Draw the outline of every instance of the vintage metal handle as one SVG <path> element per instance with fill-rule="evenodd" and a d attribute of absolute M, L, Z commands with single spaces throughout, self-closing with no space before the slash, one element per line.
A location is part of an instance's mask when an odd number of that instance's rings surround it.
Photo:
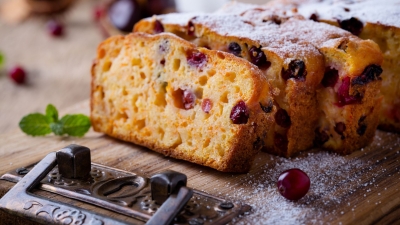
<path fill-rule="evenodd" d="M 39 184 L 42 179 L 46 177 L 48 173 L 52 170 L 57 163 L 56 160 L 56 153 L 52 152 L 43 159 L 10 190 L 0 199 L 0 209 L 1 209 L 11 214 L 15 214 L 19 216 L 28 217 L 37 222 L 73 224 L 94 224 L 98 225 L 105 224 L 114 224 L 118 225 L 127 223 L 114 219 L 108 218 L 90 211 L 76 207 L 72 207 L 63 203 L 55 201 L 50 201 L 40 196 L 36 196 L 29 192 L 33 187 Z"/>
<path fill-rule="evenodd" d="M 52 152 L 34 166 L 32 165 L 9 172 L 0 177 L 0 179 L 18 183 L 0 199 L 0 209 L 17 216 L 28 217 L 32 220 L 43 223 L 58 224 L 127 224 L 127 222 L 99 214 L 77 207 L 36 195 L 30 192 L 33 188 L 37 188 L 94 205 L 115 212 L 121 219 L 124 215 L 131 221 L 136 221 L 141 224 L 148 222 L 148 224 L 169 224 L 173 221 L 182 224 L 225 224 L 237 216 L 252 209 L 248 205 L 239 203 L 232 203 L 196 190 L 186 187 L 186 175 L 172 171 L 165 171 L 152 176 L 150 183 L 148 178 L 133 173 L 112 168 L 90 162 L 90 156 L 83 152 L 91 150 L 83 146 L 71 145 L 56 153 Z M 76 169 L 76 165 L 83 166 Z M 66 158 L 69 163 L 64 163 Z"/>

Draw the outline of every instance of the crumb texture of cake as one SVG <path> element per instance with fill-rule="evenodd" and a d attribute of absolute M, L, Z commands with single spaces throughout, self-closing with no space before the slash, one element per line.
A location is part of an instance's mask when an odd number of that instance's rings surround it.
<path fill-rule="evenodd" d="M 274 116 L 277 110 L 270 92 L 269 84 L 259 68 L 244 60 L 227 53 L 198 47 L 172 34 L 163 33 L 154 35 L 137 32 L 128 35 L 111 37 L 100 44 L 97 51 L 97 56 L 92 68 L 91 101 L 91 119 L 94 130 L 105 133 L 113 137 L 147 147 L 165 155 L 207 166 L 226 172 L 247 172 L 251 167 L 252 161 L 261 148 L 273 145 Z"/>
<path fill-rule="evenodd" d="M 214 14 L 198 15 L 187 21 L 185 27 L 183 21 L 175 14 L 155 17 L 142 20 L 136 25 L 134 30 L 154 33 L 153 27 L 156 22 L 162 24 L 166 32 L 172 32 L 194 43 L 198 46 L 229 52 L 239 57 L 246 59 L 259 67 L 271 84 L 273 96 L 278 108 L 275 129 L 274 148 L 266 151 L 276 154 L 287 156 L 314 146 L 329 149 L 342 154 L 347 154 L 367 145 L 372 139 L 377 126 L 378 116 L 382 99 L 380 95 L 382 54 L 377 44 L 369 40 L 363 40 L 347 31 L 327 24 L 306 20 L 303 16 L 278 9 L 232 2 Z"/>
<path fill-rule="evenodd" d="M 381 92 L 383 96 L 381 109 L 379 113 L 380 120 L 379 125 L 379 129 L 400 133 L 400 63 L 400 1 L 396 0 L 383 0 L 378 3 L 374 0 L 355 1 L 335 0 L 325 0 L 321 1 L 311 0 L 275 0 L 266 4 L 265 7 L 281 9 L 291 13 L 300 14 L 306 18 L 334 25 L 349 31 L 363 39 L 372 40 L 378 44 L 383 54 L 384 60 L 382 64 L 382 83 Z"/>

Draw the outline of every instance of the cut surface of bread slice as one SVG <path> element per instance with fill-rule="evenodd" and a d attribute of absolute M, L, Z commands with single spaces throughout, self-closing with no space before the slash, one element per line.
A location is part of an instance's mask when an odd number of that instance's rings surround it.
<path fill-rule="evenodd" d="M 379 128 L 387 131 L 400 132 L 400 68 L 399 64 L 400 60 L 400 1 L 396 0 L 383 0 L 378 3 L 374 0 L 354 1 L 351 2 L 343 0 L 317 0 L 273 0 L 264 7 L 272 8 L 276 8 L 301 15 L 307 18 L 337 26 L 349 31 L 363 39 L 367 39 L 372 40 L 378 44 L 383 54 L 384 60 L 382 66 L 382 83 L 381 92 L 383 96 L 382 105 L 380 112 Z"/>
<path fill-rule="evenodd" d="M 237 15 L 200 15 L 190 19 L 191 14 L 184 16 L 177 14 L 169 14 L 169 15 L 143 20 L 135 25 L 135 31 L 142 31 L 150 33 L 154 33 L 155 24 L 162 25 L 165 31 L 174 33 L 194 43 L 198 46 L 229 52 L 247 60 L 258 66 L 272 86 L 272 93 L 278 108 L 275 118 L 276 124 L 274 134 L 274 146 L 265 146 L 264 151 L 288 157 L 298 152 L 312 147 L 315 134 L 316 125 L 319 117 L 319 113 L 317 105 L 316 90 L 322 80 L 324 71 L 324 60 L 322 54 L 313 46 L 307 43 L 294 43 L 286 41 L 279 35 L 279 26 L 272 24 L 259 28 Z"/>
<path fill-rule="evenodd" d="M 177 14 L 172 14 L 143 20 L 134 27 L 136 31 L 154 32 L 155 24 L 162 25 L 164 31 L 176 33 L 198 45 L 230 52 L 259 65 L 261 69 L 263 65 L 257 61 L 257 57 L 253 57 L 255 53 L 254 48 L 263 50 L 267 60 L 270 65 L 264 72 L 276 92 L 273 92 L 277 105 L 288 113 L 290 119 L 294 125 L 287 130 L 288 150 L 280 150 L 280 154 L 288 156 L 300 150 L 304 150 L 304 145 L 298 145 L 294 140 L 303 139 L 303 143 L 311 138 L 316 146 L 320 146 L 342 154 L 348 154 L 366 145 L 372 141 L 377 124 L 377 111 L 379 111 L 381 98 L 379 91 L 382 56 L 378 46 L 373 42 L 360 39 L 348 32 L 329 25 L 306 20 L 301 16 L 291 17 L 280 11 L 273 11 L 259 6 L 243 7 L 243 3 L 233 3 L 216 14 L 195 16 L 185 23 L 182 17 Z M 305 92 L 290 86 L 291 81 L 316 92 L 317 99 L 312 108 L 309 103 L 314 101 L 311 95 L 301 95 Z M 307 78 L 303 82 L 294 75 L 300 73 L 307 72 Z M 271 49 L 280 49 L 281 55 L 277 58 Z M 291 96 L 297 110 L 287 101 Z M 304 51 L 306 45 L 308 49 L 314 48 L 316 53 L 309 51 Z M 295 130 L 296 124 L 301 124 L 302 130 Z M 305 96 L 311 101 L 303 105 Z M 290 143 L 296 143 L 297 149 L 293 149 Z M 322 60 L 316 60 L 319 53 Z M 272 152 L 279 153 L 275 148 Z"/>
<path fill-rule="evenodd" d="M 276 111 L 270 92 L 269 84 L 259 69 L 247 61 L 227 53 L 200 48 L 172 34 L 167 33 L 152 35 L 137 32 L 124 36 L 111 37 L 99 45 L 95 62 L 92 67 L 91 118 L 94 130 L 105 133 L 116 138 L 142 145 L 165 155 L 186 160 L 227 172 L 244 172 L 248 171 L 257 152 L 266 144 L 264 140 L 272 140 L 270 131 L 274 126 L 274 115 Z"/>

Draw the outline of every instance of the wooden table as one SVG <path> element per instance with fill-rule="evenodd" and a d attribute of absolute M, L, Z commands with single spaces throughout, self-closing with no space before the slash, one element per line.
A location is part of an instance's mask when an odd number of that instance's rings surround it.
<path fill-rule="evenodd" d="M 294 158 L 286 159 L 262 153 L 257 156 L 254 165 L 248 174 L 238 174 L 224 173 L 187 162 L 166 157 L 141 147 L 114 139 L 92 131 L 82 138 L 58 137 L 54 136 L 40 137 L 29 137 L 18 130 L 13 132 L 0 135 L 0 174 L 39 161 L 49 152 L 56 151 L 72 143 L 83 145 L 91 149 L 93 162 L 149 176 L 166 169 L 170 169 L 184 173 L 188 176 L 188 186 L 229 200 L 242 202 L 250 204 L 253 208 L 251 213 L 235 221 L 240 223 L 261 224 L 374 224 L 391 224 L 400 222 L 400 135 L 377 131 L 375 141 L 369 146 L 348 156 L 340 156 L 316 149 L 305 152 Z M 296 167 L 302 169 L 311 177 L 311 187 L 309 193 L 302 199 L 296 202 L 289 201 L 280 196 L 276 189 L 276 180 L 280 173 L 287 169 Z M 70 108 L 62 113 L 82 113 L 89 114 L 89 102 L 85 101 Z M 13 185 L 9 182 L 1 181 L 0 189 L 3 193 Z M 98 211 L 95 207 L 69 200 L 68 203 Z M 47 194 L 52 198 L 64 200 L 62 198 Z"/>

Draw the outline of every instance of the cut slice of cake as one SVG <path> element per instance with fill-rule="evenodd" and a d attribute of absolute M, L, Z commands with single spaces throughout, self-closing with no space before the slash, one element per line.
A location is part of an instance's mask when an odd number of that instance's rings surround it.
<path fill-rule="evenodd" d="M 338 153 L 347 154 L 364 146 L 372 141 L 377 125 L 381 99 L 379 91 L 381 83 L 380 75 L 381 71 L 382 55 L 377 45 L 373 42 L 360 39 L 350 33 L 329 25 L 306 20 L 300 16 L 291 17 L 282 11 L 275 11 L 256 6 L 252 7 L 241 7 L 247 10 L 235 10 L 235 6 L 229 6 L 214 14 L 197 16 L 185 22 L 184 18 L 176 14 L 155 17 L 143 20 L 135 26 L 135 31 L 142 31 L 152 33 L 161 30 L 155 27 L 162 27 L 163 31 L 172 32 L 177 34 L 199 46 L 226 51 L 248 60 L 259 66 L 264 72 L 273 87 L 274 98 L 278 107 L 276 122 L 280 126 L 276 126 L 275 148 L 267 151 L 282 155 L 289 156 L 298 151 L 304 150 L 313 144 L 298 145 L 298 143 L 309 143 L 309 138 L 313 139 L 315 145 L 330 149 Z M 286 122 L 279 124 L 279 117 L 291 121 L 290 125 Z M 294 87 L 308 88 L 309 94 L 303 95 L 308 92 Z M 240 6 L 244 4 L 232 3 Z M 281 130 L 282 126 L 288 130 Z M 277 49 L 281 54 L 276 54 Z M 290 144 L 295 143 L 296 147 Z M 281 135 L 286 132 L 286 136 Z M 286 150 L 283 146 L 288 146 Z"/>
<path fill-rule="evenodd" d="M 387 131 L 400 132 L 400 39 L 400 0 L 385 0 L 377 2 L 376 0 L 353 1 L 339 0 L 273 0 L 264 7 L 273 8 L 277 8 L 291 14 L 295 13 L 300 14 L 315 21 L 319 21 L 337 26 L 349 31 L 363 39 L 368 39 L 372 40 L 378 44 L 383 53 L 384 60 L 382 66 L 383 71 L 381 92 L 383 96 L 382 106 L 380 112 L 380 117 L 379 128 Z"/>
<path fill-rule="evenodd" d="M 203 15 L 191 18 L 192 15 L 170 14 L 165 16 L 150 18 L 137 23 L 134 30 L 151 33 L 156 33 L 162 30 L 174 33 L 194 43 L 198 46 L 224 51 L 245 59 L 258 66 L 272 86 L 272 93 L 278 109 L 275 115 L 276 124 L 274 131 L 274 146 L 265 146 L 264 151 L 288 157 L 298 152 L 312 147 L 318 122 L 319 112 L 316 93 L 324 74 L 324 57 L 313 45 L 306 43 L 295 43 L 282 39 L 279 33 L 279 26 L 275 24 L 259 27 L 237 15 Z"/>
<path fill-rule="evenodd" d="M 165 155 L 211 167 L 224 172 L 244 172 L 248 171 L 257 152 L 264 146 L 272 145 L 274 121 L 276 110 L 270 92 L 269 83 L 257 67 L 245 60 L 228 53 L 200 48 L 172 34 L 151 35 L 143 33 L 133 33 L 126 36 L 117 36 L 109 38 L 99 45 L 95 62 L 92 68 L 91 101 L 91 119 L 94 130 L 127 141 L 142 145 Z"/>

